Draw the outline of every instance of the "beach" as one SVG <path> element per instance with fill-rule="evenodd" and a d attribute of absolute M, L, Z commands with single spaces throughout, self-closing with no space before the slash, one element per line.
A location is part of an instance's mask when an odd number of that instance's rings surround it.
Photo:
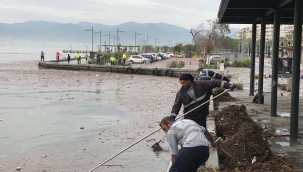
<path fill-rule="evenodd" d="M 169 115 L 176 93 L 181 88 L 177 78 L 159 77 L 140 75 L 130 75 L 114 73 L 106 73 L 87 71 L 72 71 L 45 69 L 39 69 L 36 61 L 20 61 L 16 62 L 0 63 L 0 92 L 1 96 L 0 129 L 1 148 L 0 163 L 0 171 L 14 171 L 18 166 L 23 171 L 33 172 L 38 171 L 88 171 L 148 134 L 159 128 L 159 122 L 163 116 Z M 161 144 L 164 149 L 161 153 L 155 154 L 150 147 L 164 136 L 164 132 L 159 131 L 110 161 L 95 171 L 165 171 L 170 158 L 167 143 Z M 80 127 L 84 127 L 83 131 Z"/>

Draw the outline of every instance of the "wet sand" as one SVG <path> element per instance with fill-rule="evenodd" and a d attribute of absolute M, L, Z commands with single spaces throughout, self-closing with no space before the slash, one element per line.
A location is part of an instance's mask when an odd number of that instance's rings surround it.
<path fill-rule="evenodd" d="M 57 141 L 38 149 L 21 152 L 10 158 L 0 158 L 0 171 L 14 171 L 17 167 L 21 167 L 23 171 L 33 172 L 40 171 L 87 171 L 111 157 L 144 136 L 159 128 L 158 121 L 163 117 L 170 114 L 171 107 L 175 98 L 175 94 L 180 88 L 177 78 L 158 77 L 142 75 L 129 75 L 114 73 L 109 73 L 82 71 L 72 71 L 45 69 L 38 69 L 37 62 L 31 61 L 24 62 L 10 63 L 0 64 L 0 88 L 2 96 L 8 96 L 12 104 L 16 103 L 15 109 L 22 105 L 31 110 L 48 101 L 54 102 L 60 104 L 68 103 L 81 106 L 89 104 L 93 110 L 100 105 L 101 107 L 105 106 L 113 109 L 113 111 L 125 112 L 125 114 L 114 115 L 111 119 L 100 116 L 94 116 L 94 122 L 100 122 L 101 123 L 85 127 L 85 129 L 80 131 L 79 126 L 72 126 L 75 133 L 71 132 L 66 135 L 66 141 Z M 115 158 L 106 164 L 112 166 L 103 166 L 96 170 L 105 172 L 110 171 L 130 171 L 134 172 L 153 171 L 165 171 L 170 158 L 167 149 L 168 147 L 166 143 L 161 144 L 166 151 L 156 154 L 152 152 L 151 145 L 163 137 L 164 133 L 160 131 Z M 3 113 L 0 113 L 2 120 L 0 124 L 6 122 Z M 107 126 L 101 124 L 102 122 L 111 124 Z M 52 128 L 56 126 L 48 125 L 44 127 Z M 87 133 L 76 135 L 80 132 L 86 132 Z M 97 113 L 102 113 L 99 108 Z M 44 119 L 40 119 L 42 124 Z M 10 115 L 14 115 L 12 111 Z"/>

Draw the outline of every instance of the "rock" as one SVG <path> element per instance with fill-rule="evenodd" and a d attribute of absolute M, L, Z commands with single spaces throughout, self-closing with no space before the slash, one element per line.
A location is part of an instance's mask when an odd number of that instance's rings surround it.
<path fill-rule="evenodd" d="M 17 167 L 16 170 L 20 171 L 21 169 L 21 167 Z"/>
<path fill-rule="evenodd" d="M 0 121 L 3 121 L 3 119 L 0 119 Z"/>
<path fill-rule="evenodd" d="M 98 138 L 101 139 L 101 137 Z"/>
<path fill-rule="evenodd" d="M 84 129 L 84 127 L 82 126 L 80 126 L 80 129 Z"/>

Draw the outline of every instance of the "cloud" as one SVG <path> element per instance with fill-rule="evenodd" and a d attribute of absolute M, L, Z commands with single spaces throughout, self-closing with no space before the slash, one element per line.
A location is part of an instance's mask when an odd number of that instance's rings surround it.
<path fill-rule="evenodd" d="M 132 21 L 142 23 L 162 22 L 181 26 L 189 29 L 197 26 L 208 19 L 212 19 L 216 18 L 220 3 L 221 0 L 185 0 L 187 1 L 181 0 L 82 0 L 80 1 L 68 0 L 1 0 L 0 11 L 0 22 L 22 22 L 32 20 L 45 20 L 59 22 L 68 22 L 73 23 L 84 22 L 82 21 L 114 25 Z M 7 15 L 14 16 L 14 18 L 10 17 L 6 17 Z"/>

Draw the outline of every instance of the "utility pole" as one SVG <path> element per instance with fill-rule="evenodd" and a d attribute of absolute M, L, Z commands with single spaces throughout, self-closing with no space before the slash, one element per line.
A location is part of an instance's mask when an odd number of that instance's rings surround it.
<path fill-rule="evenodd" d="M 142 34 L 137 34 L 135 31 L 135 49 L 136 47 L 136 37 L 137 35 L 141 35 Z"/>
<path fill-rule="evenodd" d="M 93 26 L 91 30 L 85 30 L 87 31 L 91 31 L 92 33 L 92 53 L 93 51 L 93 32 L 94 34 L 93 30 Z"/>
<path fill-rule="evenodd" d="M 119 38 L 118 33 L 121 32 L 125 32 L 123 31 L 122 31 L 117 28 L 117 44 L 119 44 Z"/>
<path fill-rule="evenodd" d="M 150 38 L 152 38 L 147 35 L 147 47 L 148 45 L 148 39 Z"/>
<path fill-rule="evenodd" d="M 110 48 L 110 32 L 108 35 L 104 35 L 109 37 L 109 50 Z"/>
<path fill-rule="evenodd" d="M 114 51 L 115 49 L 115 44 L 116 46 L 115 41 L 115 34 L 114 37 Z M 118 46 L 118 41 L 117 44 Z"/>
<path fill-rule="evenodd" d="M 99 33 L 100 35 L 100 51 L 102 51 L 102 46 L 101 41 L 102 43 L 101 35 L 102 37 L 102 31 L 100 30 L 99 32 L 95 32 L 95 33 Z"/>

